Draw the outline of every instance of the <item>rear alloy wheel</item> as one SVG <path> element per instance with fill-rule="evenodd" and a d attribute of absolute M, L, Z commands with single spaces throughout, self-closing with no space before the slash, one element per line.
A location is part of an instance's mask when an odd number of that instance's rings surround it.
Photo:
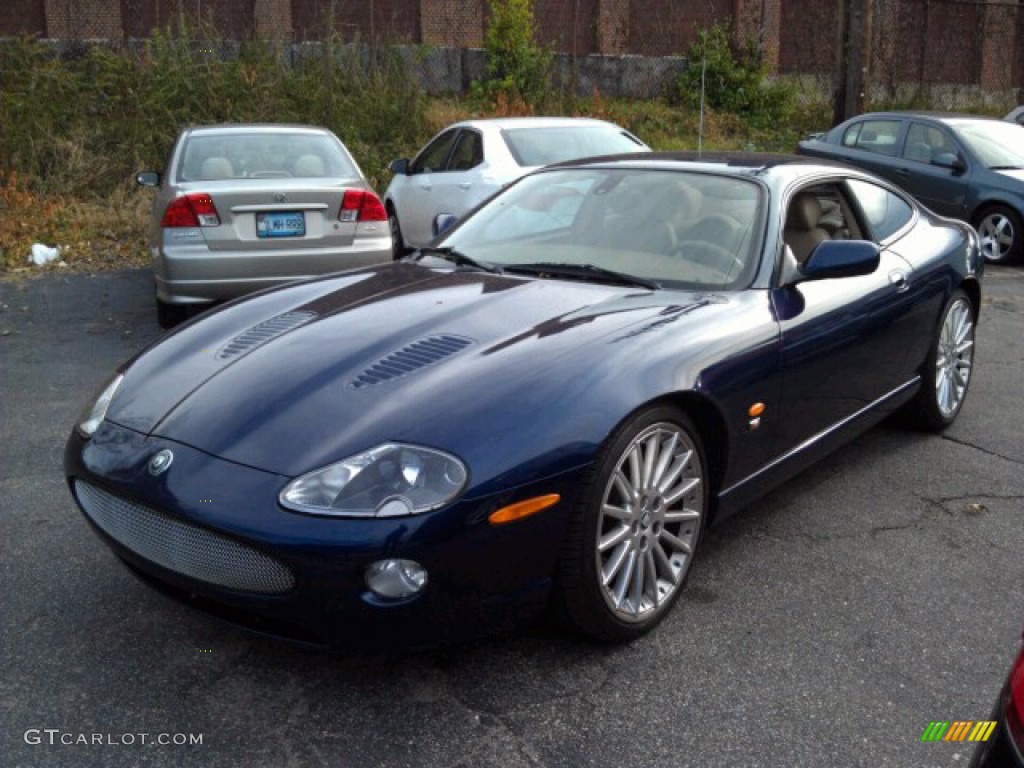
<path fill-rule="evenodd" d="M 708 498 L 706 465 L 698 433 L 690 420 L 675 408 L 659 407 L 640 414 L 617 433 L 602 452 L 567 535 L 559 581 L 564 610 L 570 622 L 587 635 L 602 641 L 619 642 L 631 640 L 653 629 L 665 617 L 685 584 L 705 519 Z"/>
<path fill-rule="evenodd" d="M 931 431 L 940 431 L 953 423 L 962 407 L 967 394 L 972 371 L 975 336 L 975 319 L 972 305 L 964 292 L 957 290 L 952 296 L 946 306 L 923 371 L 921 389 L 910 407 L 922 427 Z"/>
<path fill-rule="evenodd" d="M 392 240 L 392 251 L 393 259 L 397 260 L 401 258 L 405 255 L 406 251 L 398 218 L 393 206 L 389 203 L 387 206 L 387 212 L 389 228 Z"/>
<path fill-rule="evenodd" d="M 1004 206 L 993 206 L 985 210 L 978 219 L 976 227 L 979 235 L 982 253 L 988 263 L 1003 264 L 1019 261 L 1024 247 L 1024 228 L 1021 223 L 1021 217 L 1013 210 Z"/>

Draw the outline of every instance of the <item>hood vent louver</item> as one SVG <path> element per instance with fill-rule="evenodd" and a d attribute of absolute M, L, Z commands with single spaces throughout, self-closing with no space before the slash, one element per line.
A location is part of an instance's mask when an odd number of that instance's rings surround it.
<path fill-rule="evenodd" d="M 351 384 L 351 388 L 359 388 L 391 380 L 431 365 L 456 353 L 470 345 L 473 341 L 463 337 L 445 334 L 429 337 L 413 342 L 376 362 L 356 377 Z"/>
<path fill-rule="evenodd" d="M 296 310 L 283 313 L 257 324 L 239 334 L 229 341 L 217 354 L 217 358 L 222 360 L 229 359 L 250 351 L 287 332 L 301 325 L 316 316 L 315 312 L 304 310 Z"/>

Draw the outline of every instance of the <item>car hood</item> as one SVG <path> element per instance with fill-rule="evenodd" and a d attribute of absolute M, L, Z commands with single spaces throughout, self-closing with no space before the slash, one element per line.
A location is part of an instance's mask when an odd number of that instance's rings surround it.
<path fill-rule="evenodd" d="M 1024 182 L 1024 169 L 1016 168 L 1018 169 L 1005 169 L 996 171 L 999 175 L 1007 177 L 1019 182 Z"/>
<path fill-rule="evenodd" d="M 132 361 L 106 418 L 138 432 L 176 440 L 225 459 L 288 476 L 300 474 L 391 439 L 447 447 L 452 431 L 477 429 L 481 409 L 508 409 L 511 400 L 538 397 L 575 373 L 565 360 L 612 335 L 622 337 L 623 328 L 707 303 L 701 296 L 628 287 L 525 278 L 397 263 L 300 283 L 229 305 L 166 336 Z"/>

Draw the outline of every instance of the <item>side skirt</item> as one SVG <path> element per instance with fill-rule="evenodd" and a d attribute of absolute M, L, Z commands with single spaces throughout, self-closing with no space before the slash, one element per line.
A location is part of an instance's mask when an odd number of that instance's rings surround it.
<path fill-rule="evenodd" d="M 921 377 L 917 376 L 837 423 L 801 443 L 752 474 L 718 493 L 715 522 L 721 521 L 742 509 L 756 499 L 797 474 L 883 420 L 893 412 L 914 397 L 921 385 Z"/>

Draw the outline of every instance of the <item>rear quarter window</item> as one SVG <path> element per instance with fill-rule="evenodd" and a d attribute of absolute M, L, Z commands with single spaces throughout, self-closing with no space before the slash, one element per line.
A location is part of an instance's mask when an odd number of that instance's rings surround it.
<path fill-rule="evenodd" d="M 876 154 L 895 156 L 897 148 L 897 142 L 902 124 L 900 120 L 876 120 L 874 121 L 864 121 L 848 129 L 843 140 L 844 145 Z M 856 128 L 860 128 L 854 136 L 850 133 Z"/>
<path fill-rule="evenodd" d="M 865 222 L 871 230 L 872 238 L 878 242 L 885 241 L 903 229 L 913 218 L 913 208 L 900 197 L 877 185 L 859 180 L 849 180 L 847 183 L 853 197 L 863 216 Z"/>

